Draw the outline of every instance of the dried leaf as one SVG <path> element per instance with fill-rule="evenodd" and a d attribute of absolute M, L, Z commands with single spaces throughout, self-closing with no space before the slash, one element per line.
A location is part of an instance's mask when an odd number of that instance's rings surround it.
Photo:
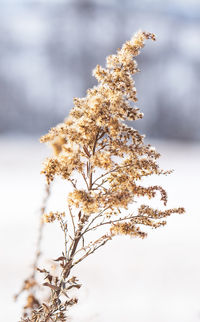
<path fill-rule="evenodd" d="M 45 269 L 41 269 L 37 267 L 36 269 L 41 273 L 45 273 L 49 274 L 49 272 Z"/>
<path fill-rule="evenodd" d="M 90 157 L 90 154 L 86 146 L 83 146 L 83 149 L 87 156 Z"/>
<path fill-rule="evenodd" d="M 61 256 L 56 259 L 53 260 L 55 261 L 62 261 L 66 260 L 66 257 L 65 256 Z"/>
<path fill-rule="evenodd" d="M 72 284 L 74 285 L 69 285 L 71 286 L 67 287 L 67 290 L 74 288 L 81 289 L 79 288 L 83 285 L 79 284 Z"/>
<path fill-rule="evenodd" d="M 54 290 L 55 291 L 60 291 L 59 287 L 56 286 L 49 283 L 43 283 L 43 285 L 48 287 Z"/>

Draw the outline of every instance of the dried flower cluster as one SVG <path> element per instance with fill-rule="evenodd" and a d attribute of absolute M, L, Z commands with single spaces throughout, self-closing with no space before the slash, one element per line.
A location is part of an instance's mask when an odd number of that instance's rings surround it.
<path fill-rule="evenodd" d="M 56 277 L 45 269 L 38 270 L 45 274 L 45 285 L 50 289 L 50 297 L 45 304 L 29 294 L 27 307 L 31 310 L 20 321 L 67 321 L 66 314 L 68 307 L 76 303 L 78 299 L 70 298 L 69 290 L 80 287 L 75 277 L 70 277 L 72 268 L 110 240 L 116 235 L 121 234 L 142 238 L 146 237 L 146 232 L 140 228 L 146 226 L 157 228 L 167 223 L 164 219 L 174 213 L 184 213 L 184 208 L 171 209 L 160 211 L 143 204 L 133 213 L 129 213 L 129 206 L 140 197 L 154 198 L 158 194 L 165 207 L 167 203 L 167 195 L 164 189 L 157 185 L 146 187 L 142 185 L 141 179 L 153 175 L 167 174 L 171 172 L 160 170 L 157 160 L 160 155 L 154 148 L 144 143 L 144 137 L 135 129 L 126 125 L 125 121 L 135 121 L 144 117 L 138 108 L 133 105 L 137 101 L 135 84 L 132 76 L 139 71 L 134 57 L 138 55 L 143 47 L 146 39 L 156 40 L 154 34 L 139 31 L 131 40 L 126 42 L 116 54 L 107 57 L 105 69 L 98 65 L 94 71 L 94 75 L 98 81 L 98 85 L 87 91 L 86 98 L 74 98 L 74 106 L 69 115 L 64 122 L 51 129 L 48 134 L 41 138 L 41 142 L 51 142 L 53 149 L 54 155 L 46 160 L 42 171 L 49 185 L 57 175 L 72 183 L 72 191 L 68 193 L 68 207 L 65 213 L 52 212 L 43 215 L 43 222 L 59 221 L 64 234 L 65 242 L 64 252 L 57 260 L 60 270 Z M 99 236 L 96 240 L 90 239 L 90 231 L 99 231 Z"/>

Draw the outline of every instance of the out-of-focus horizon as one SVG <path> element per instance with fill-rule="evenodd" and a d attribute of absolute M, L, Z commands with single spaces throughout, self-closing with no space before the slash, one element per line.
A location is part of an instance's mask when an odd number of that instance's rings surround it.
<path fill-rule="evenodd" d="M 135 77 L 139 100 L 138 105 L 145 114 L 144 119 L 137 123 L 136 127 L 149 136 L 167 139 L 196 140 L 200 139 L 200 112 L 199 108 L 200 98 L 199 91 L 200 69 L 200 2 L 196 0 L 176 0 L 164 2 L 160 0 L 125 1 L 83 0 L 38 1 L 2 0 L 0 4 L 0 41 L 1 45 L 0 64 L 0 135 L 5 133 L 40 134 L 45 132 L 51 127 L 62 121 L 73 105 L 73 97 L 84 97 L 86 89 L 97 83 L 91 73 L 96 64 L 105 64 L 105 56 L 113 53 L 139 29 L 154 32 L 157 36 L 157 43 L 148 42 L 138 59 L 139 68 L 143 71 Z"/>

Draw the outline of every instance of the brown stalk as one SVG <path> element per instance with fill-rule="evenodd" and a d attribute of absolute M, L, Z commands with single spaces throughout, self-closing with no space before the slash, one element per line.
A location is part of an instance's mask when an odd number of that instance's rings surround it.
<path fill-rule="evenodd" d="M 43 285 L 49 291 L 47 300 L 38 300 L 32 296 L 26 306 L 26 315 L 19 322 L 61 322 L 68 321 L 67 313 L 69 308 L 78 302 L 76 298 L 71 297 L 70 293 L 72 289 L 79 289 L 81 285 L 72 274 L 73 267 L 78 264 L 103 246 L 115 236 L 120 235 L 143 238 L 148 234 L 140 229 L 147 227 L 157 228 L 167 223 L 160 220 L 174 213 L 183 214 L 184 208 L 175 208 L 162 211 L 143 205 L 137 208 L 137 214 L 131 214 L 127 215 L 126 211 L 131 203 L 141 196 L 151 199 L 155 197 L 156 191 L 160 191 L 161 199 L 165 206 L 167 202 L 167 195 L 163 187 L 155 185 L 147 187 L 137 184 L 141 179 L 153 174 L 159 175 L 170 173 L 160 170 L 157 160 L 160 155 L 149 145 L 144 144 L 143 137 L 139 132 L 126 125 L 124 121 L 135 121 L 143 116 L 138 108 L 134 108 L 132 103 L 137 102 L 136 91 L 132 77 L 138 70 L 135 58 L 144 46 L 145 40 L 150 39 L 155 40 L 154 34 L 142 32 L 138 32 L 132 39 L 124 44 L 122 48 L 117 51 L 116 55 L 112 55 L 107 58 L 106 68 L 97 65 L 94 74 L 98 81 L 98 85 L 88 91 L 84 99 L 74 98 L 74 107 L 67 119 L 41 138 L 41 142 L 51 142 L 54 147 L 54 155 L 45 161 L 43 171 L 48 183 L 54 180 L 55 176 L 59 176 L 63 179 L 71 182 L 74 191 L 67 193 L 68 213 L 52 212 L 43 216 L 47 223 L 58 221 L 64 234 L 64 250 L 58 258 L 54 260 L 57 264 L 57 270 L 53 273 L 48 269 L 37 269 L 38 263 L 41 253 L 41 243 L 44 221 L 41 221 L 40 225 L 32 277 L 34 278 L 36 269 L 45 276 Z M 41 213 L 42 215 L 45 211 L 51 187 L 47 186 Z M 23 290 L 34 287 L 29 280 L 25 282 Z M 94 179 L 94 173 L 100 168 L 103 173 Z M 85 235 L 94 230 L 98 236 L 92 239 L 92 234 Z M 102 229 L 103 225 L 108 230 L 102 237 Z M 74 180 L 74 173 L 78 174 L 78 179 Z M 115 162 L 113 161 L 115 156 L 119 156 Z"/>

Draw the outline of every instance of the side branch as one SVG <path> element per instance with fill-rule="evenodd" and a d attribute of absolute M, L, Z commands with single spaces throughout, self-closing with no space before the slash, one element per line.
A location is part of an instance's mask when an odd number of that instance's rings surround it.
<path fill-rule="evenodd" d="M 35 259 L 33 263 L 33 272 L 31 276 L 33 278 L 35 277 L 36 271 L 36 267 L 37 269 L 39 259 L 41 255 L 41 244 L 43 232 L 44 226 L 44 221 L 42 220 L 42 216 L 44 213 L 46 209 L 48 198 L 49 200 L 50 192 L 50 185 L 46 184 L 45 189 L 45 194 L 43 199 L 41 208 L 40 209 L 40 224 L 39 228 L 37 241 L 36 244 Z"/>
<path fill-rule="evenodd" d="M 104 235 L 95 242 L 94 243 L 88 251 L 80 258 L 73 264 L 73 266 L 77 265 L 79 263 L 88 256 L 95 252 L 98 249 L 104 245 L 110 240 L 113 238 L 109 235 Z"/>

